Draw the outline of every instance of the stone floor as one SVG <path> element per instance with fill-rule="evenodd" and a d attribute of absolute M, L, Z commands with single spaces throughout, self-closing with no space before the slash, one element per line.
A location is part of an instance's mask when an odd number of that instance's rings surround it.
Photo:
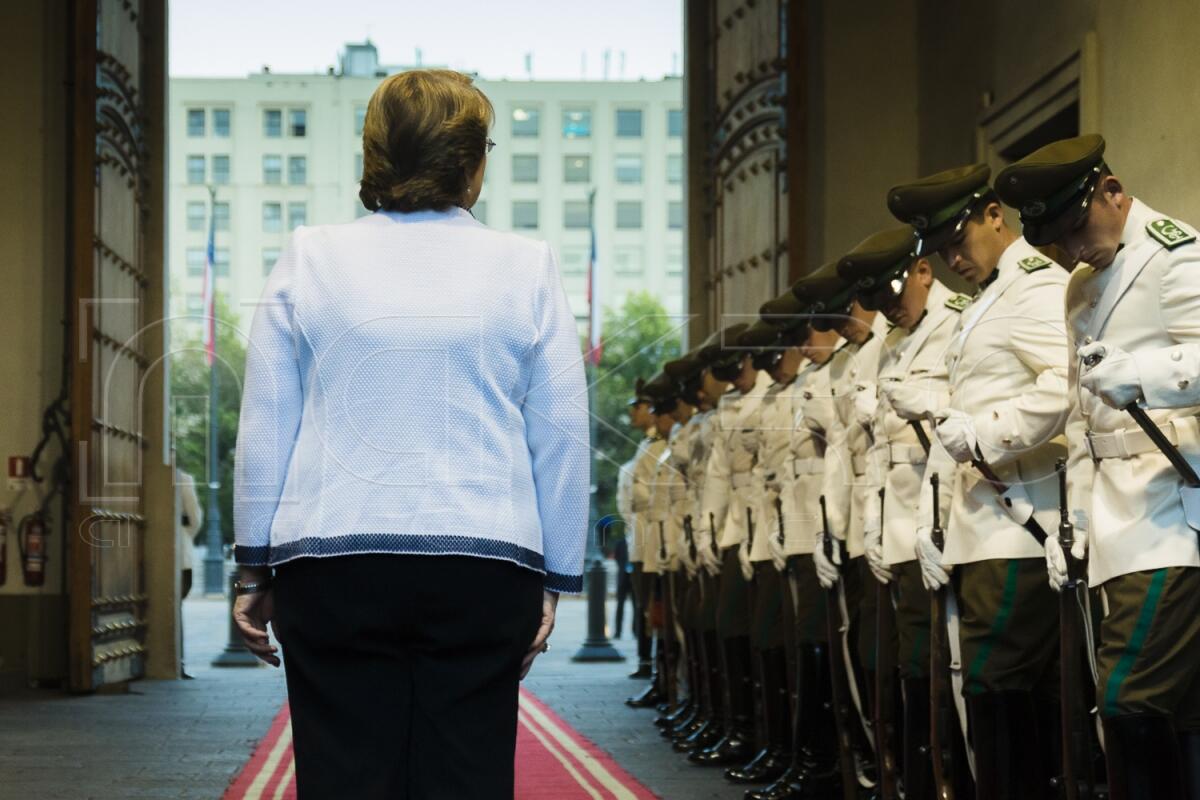
<path fill-rule="evenodd" d="M 72 696 L 46 690 L 32 690 L 0 699 L 0 796 L 6 800 L 124 800 L 128 798 L 182 798 L 216 800 L 264 732 L 285 698 L 284 672 L 266 666 L 244 669 L 217 669 L 209 665 L 226 643 L 226 601 L 190 597 L 185 603 L 187 668 L 196 680 L 134 682 L 127 693 Z M 577 664 L 569 660 L 586 634 L 586 603 L 580 598 L 563 598 L 551 650 L 539 659 L 525 684 L 575 728 L 613 756 L 630 773 L 663 798 L 741 798 L 742 790 L 726 784 L 718 770 L 692 767 L 670 749 L 651 723 L 653 712 L 627 709 L 622 700 L 645 684 L 625 677 L 632 668 L 633 644 L 628 635 L 614 644 L 630 657 L 630 663 Z"/>

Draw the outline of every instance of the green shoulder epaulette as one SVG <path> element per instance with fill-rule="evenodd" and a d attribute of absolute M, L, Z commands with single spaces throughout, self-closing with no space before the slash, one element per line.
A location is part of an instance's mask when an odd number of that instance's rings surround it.
<path fill-rule="evenodd" d="M 965 294 L 956 294 L 947 299 L 944 304 L 948 308 L 957 312 L 961 312 L 967 308 L 972 302 L 972 298 Z"/>
<path fill-rule="evenodd" d="M 1146 224 L 1147 233 L 1167 249 L 1171 250 L 1179 246 L 1196 240 L 1196 236 L 1190 233 L 1173 220 L 1168 218 L 1161 218 Z"/>
<path fill-rule="evenodd" d="M 1039 255 L 1035 255 L 1024 258 L 1018 262 L 1018 266 L 1027 273 L 1031 273 L 1038 270 L 1051 266 L 1051 261 Z"/>

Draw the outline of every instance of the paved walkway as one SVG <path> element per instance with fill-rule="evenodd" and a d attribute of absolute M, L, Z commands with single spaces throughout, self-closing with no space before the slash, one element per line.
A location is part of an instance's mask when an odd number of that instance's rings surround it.
<path fill-rule="evenodd" d="M 225 600 L 188 599 L 185 604 L 187 666 L 195 681 L 135 681 L 128 693 L 70 696 L 46 690 L 33 690 L 0 698 L 0 797 L 24 800 L 126 800 L 130 798 L 187 798 L 193 800 L 216 800 L 263 734 L 286 696 L 283 671 L 270 668 L 216 669 L 208 663 L 223 649 L 227 629 Z M 575 664 L 569 660 L 586 633 L 586 603 L 581 599 L 563 598 L 551 650 L 537 661 L 526 686 L 649 788 L 664 798 L 742 798 L 742 790 L 726 784 L 718 770 L 693 767 L 671 749 L 652 724 L 653 712 L 627 709 L 622 700 L 646 684 L 626 678 L 633 663 Z M 632 658 L 634 645 L 628 637 L 614 643 Z"/>

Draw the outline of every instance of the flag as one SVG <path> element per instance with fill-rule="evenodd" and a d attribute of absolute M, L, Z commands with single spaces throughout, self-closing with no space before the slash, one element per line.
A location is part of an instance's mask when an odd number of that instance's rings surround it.
<path fill-rule="evenodd" d="M 589 312 L 588 362 L 595 366 L 599 364 L 601 357 L 603 344 L 601 327 L 602 323 L 599 290 L 599 266 L 597 262 L 596 236 L 593 212 L 594 190 L 589 196 L 589 219 L 590 245 L 587 276 L 587 297 Z"/>
<path fill-rule="evenodd" d="M 203 340 L 206 356 L 206 362 L 209 367 L 213 365 L 215 349 L 215 197 L 210 207 L 210 225 L 206 253 L 203 288 L 204 324 Z"/>

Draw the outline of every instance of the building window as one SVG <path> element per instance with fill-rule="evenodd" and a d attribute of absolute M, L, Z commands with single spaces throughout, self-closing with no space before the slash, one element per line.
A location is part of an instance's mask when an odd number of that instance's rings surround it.
<path fill-rule="evenodd" d="M 203 276 L 205 268 L 206 252 L 204 248 L 188 248 L 186 252 L 186 269 L 188 277 L 196 277 Z"/>
<path fill-rule="evenodd" d="M 586 248 L 576 247 L 562 248 L 561 259 L 561 273 L 565 275 L 581 275 L 586 274 L 589 250 Z"/>
<path fill-rule="evenodd" d="M 356 106 L 354 110 L 354 135 L 358 137 L 362 135 L 365 122 L 366 108 L 365 106 Z"/>
<path fill-rule="evenodd" d="M 288 183 L 294 185 L 304 185 L 307 181 L 307 161 L 305 156 L 288 156 Z"/>
<path fill-rule="evenodd" d="M 204 231 L 206 222 L 206 206 L 204 202 L 188 202 L 186 210 L 187 228 L 190 231 Z"/>
<path fill-rule="evenodd" d="M 484 224 L 487 224 L 487 201 L 479 200 L 471 207 L 470 212 L 476 220 Z"/>
<path fill-rule="evenodd" d="M 514 201 L 512 205 L 512 229 L 538 229 L 538 205 L 537 201 Z"/>
<path fill-rule="evenodd" d="M 228 248 L 215 248 L 214 253 L 214 275 L 218 277 L 229 277 L 230 273 L 230 254 Z"/>
<path fill-rule="evenodd" d="M 282 156 L 278 155 L 264 155 L 262 159 L 263 167 L 263 183 L 269 185 L 277 185 L 282 183 Z"/>
<path fill-rule="evenodd" d="M 193 108 L 187 110 L 187 135 L 190 137 L 203 137 L 205 134 L 205 110 L 201 108 Z"/>
<path fill-rule="evenodd" d="M 640 229 L 642 226 L 642 203 L 639 201 L 618 201 L 616 204 L 616 229 Z"/>
<path fill-rule="evenodd" d="M 288 205 L 288 230 L 294 230 L 300 226 L 307 224 L 306 202 L 290 202 Z"/>
<path fill-rule="evenodd" d="M 590 181 L 590 156 L 566 156 L 564 159 L 564 182 L 569 183 L 585 183 Z"/>
<path fill-rule="evenodd" d="M 637 154 L 618 154 L 615 158 L 615 178 L 618 183 L 629 184 L 640 184 L 642 180 L 642 156 Z"/>
<path fill-rule="evenodd" d="M 213 210 L 213 214 L 215 230 L 220 231 L 229 231 L 230 227 L 230 206 L 229 202 L 215 202 Z"/>
<path fill-rule="evenodd" d="M 667 180 L 669 184 L 680 184 L 682 181 L 682 156 L 679 154 L 668 154 L 667 159 L 666 168 Z"/>
<path fill-rule="evenodd" d="M 613 268 L 615 273 L 625 275 L 636 275 L 642 272 L 641 248 L 637 247 L 615 247 L 613 253 Z"/>
<path fill-rule="evenodd" d="M 262 225 L 263 231 L 269 233 L 276 233 L 282 231 L 282 207 L 280 203 L 276 202 L 265 202 L 262 208 L 263 212 Z"/>
<path fill-rule="evenodd" d="M 279 109 L 264 109 L 264 136 L 271 138 L 278 138 L 282 136 L 282 111 Z"/>
<path fill-rule="evenodd" d="M 264 248 L 262 251 L 262 268 L 264 276 L 269 275 L 275 264 L 281 252 L 279 248 Z"/>
<path fill-rule="evenodd" d="M 537 155 L 525 154 L 515 154 L 512 158 L 512 179 L 514 183 L 536 183 L 538 179 L 539 160 Z"/>
<path fill-rule="evenodd" d="M 212 110 L 213 128 L 213 132 L 216 137 L 227 138 L 231 135 L 231 113 L 230 109 L 224 108 L 218 108 Z"/>
<path fill-rule="evenodd" d="M 616 109 L 616 136 L 623 138 L 637 138 L 642 136 L 642 111 L 639 109 Z"/>
<path fill-rule="evenodd" d="M 540 114 L 537 108 L 517 107 L 512 110 L 512 123 L 511 136 L 516 137 L 537 137 L 539 133 L 539 120 Z"/>
<path fill-rule="evenodd" d="M 675 248 L 668 248 L 666 255 L 666 274 L 669 276 L 678 276 L 682 274 L 682 251 Z"/>
<path fill-rule="evenodd" d="M 214 184 L 223 185 L 230 183 L 230 159 L 229 155 L 212 155 L 212 180 Z"/>
<path fill-rule="evenodd" d="M 361 181 L 363 172 L 363 153 L 355 153 L 354 168 L 355 180 Z"/>
<path fill-rule="evenodd" d="M 590 218 L 588 204 L 586 200 L 581 201 L 569 200 L 564 203 L 564 208 L 563 227 L 567 229 L 588 229 L 590 224 Z"/>
<path fill-rule="evenodd" d="M 591 137 L 591 111 L 584 109 L 578 110 L 564 110 L 562 117 L 562 129 L 563 137 L 568 139 L 587 138 Z"/>
<path fill-rule="evenodd" d="M 667 114 L 667 135 L 670 137 L 681 137 L 683 133 L 683 113 L 681 109 L 668 109 Z"/>
<path fill-rule="evenodd" d="M 678 230 L 683 228 L 683 203 L 680 201 L 668 201 L 668 228 L 672 230 Z"/>
<path fill-rule="evenodd" d="M 289 109 L 289 135 L 295 137 L 305 137 L 307 126 L 307 113 L 305 109 Z"/>
<path fill-rule="evenodd" d="M 202 294 L 188 293 L 186 303 L 186 313 L 190 316 L 202 315 L 204 312 L 203 298 Z"/>
<path fill-rule="evenodd" d="M 204 184 L 205 180 L 205 157 L 202 155 L 189 155 L 186 162 L 187 182 L 190 184 Z"/>

